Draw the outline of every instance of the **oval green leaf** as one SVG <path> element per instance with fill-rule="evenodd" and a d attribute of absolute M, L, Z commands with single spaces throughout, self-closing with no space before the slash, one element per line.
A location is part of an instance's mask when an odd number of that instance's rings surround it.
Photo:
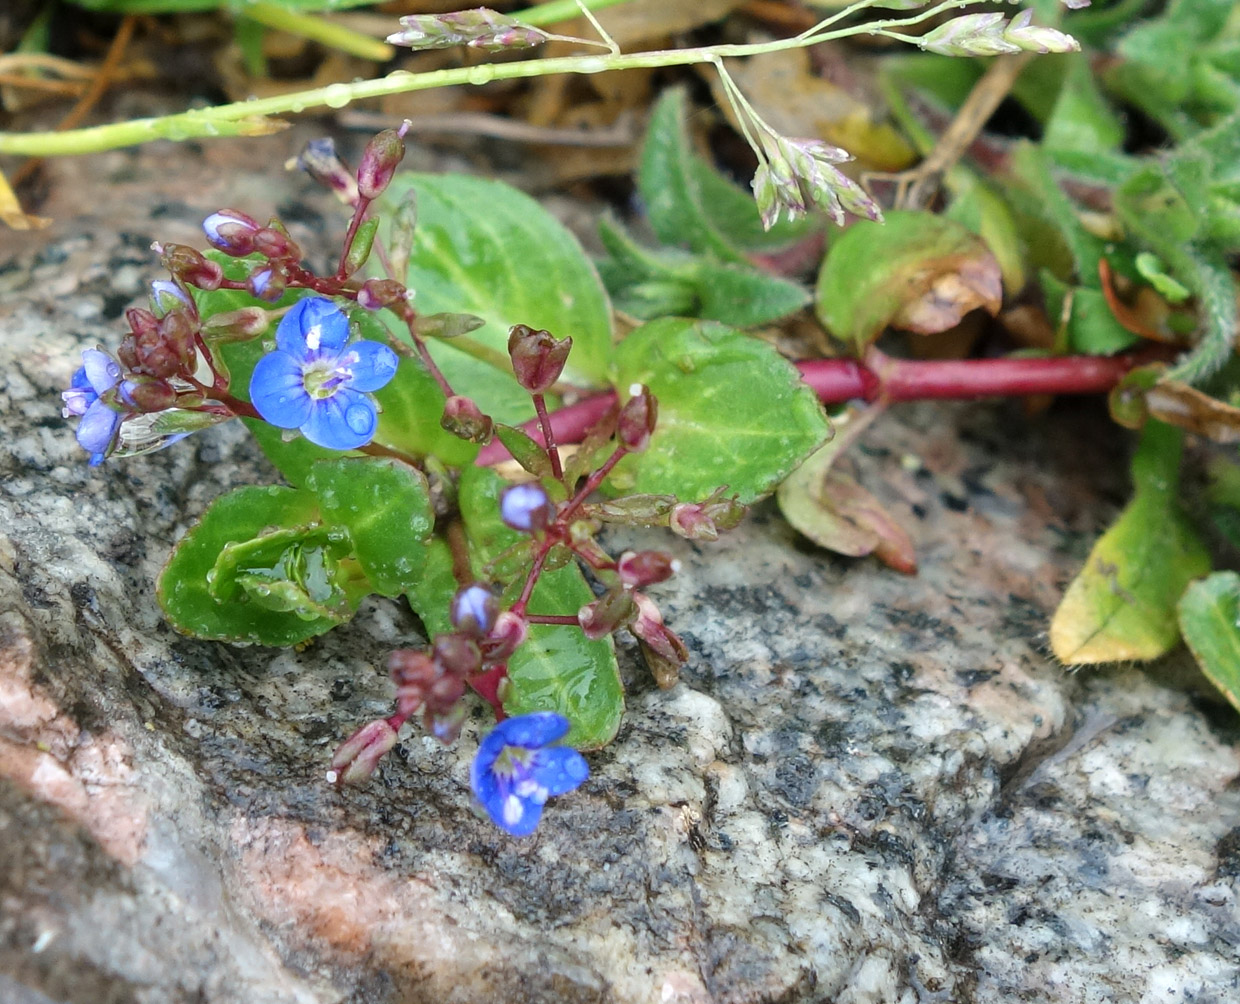
<path fill-rule="evenodd" d="M 613 494 L 670 494 L 687 501 L 703 499 L 723 484 L 746 505 L 767 494 L 828 437 L 831 428 L 814 393 L 801 380 L 796 368 L 767 344 L 717 323 L 668 318 L 646 324 L 629 335 L 617 350 L 617 385 L 623 389 L 638 383 L 647 385 L 658 399 L 658 424 L 647 451 L 624 458 L 607 483 Z"/>
<path fill-rule="evenodd" d="M 1236 708 L 1240 711 L 1240 575 L 1229 571 L 1215 573 L 1189 586 L 1178 604 L 1179 624 L 1185 640 L 1204 673 Z"/>

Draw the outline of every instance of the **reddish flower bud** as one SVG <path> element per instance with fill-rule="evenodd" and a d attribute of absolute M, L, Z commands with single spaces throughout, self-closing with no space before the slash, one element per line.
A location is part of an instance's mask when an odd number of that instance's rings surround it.
<path fill-rule="evenodd" d="M 161 254 L 161 262 L 173 276 L 179 278 L 188 285 L 209 291 L 218 289 L 223 278 L 223 271 L 221 265 L 206 258 L 197 250 L 189 246 L 178 244 L 156 245 L 156 250 Z"/>
<path fill-rule="evenodd" d="M 643 594 L 636 592 L 631 594 L 638 611 L 637 618 L 628 626 L 631 632 L 662 659 L 677 666 L 687 661 L 688 653 L 681 639 L 665 626 L 660 612 L 655 604 Z"/>
<path fill-rule="evenodd" d="M 435 714 L 428 708 L 424 715 L 424 725 L 427 731 L 444 745 L 451 745 L 459 736 L 462 726 L 468 715 L 468 708 L 463 704 L 457 702 L 446 712 Z"/>
<path fill-rule="evenodd" d="M 669 522 L 672 531 L 687 539 L 713 541 L 717 539 L 719 532 L 735 528 L 747 513 L 747 507 L 740 503 L 736 497 L 728 498 L 723 497 L 726 486 L 719 489 L 702 503 L 680 503 L 673 507 Z"/>
<path fill-rule="evenodd" d="M 441 420 L 441 427 L 453 435 L 468 441 L 483 444 L 491 440 L 493 432 L 493 420 L 488 416 L 484 415 L 472 399 L 459 395 L 455 395 L 447 399 Z"/>
<path fill-rule="evenodd" d="M 174 354 L 181 373 L 185 375 L 192 375 L 195 362 L 195 339 L 199 329 L 198 319 L 185 310 L 172 310 L 158 322 L 159 336 L 169 351 Z"/>
<path fill-rule="evenodd" d="M 203 230 L 209 242 L 216 248 L 231 256 L 244 257 L 254 252 L 255 248 L 254 238 L 260 228 L 257 221 L 245 214 L 235 210 L 226 209 L 215 213 L 206 218 L 203 223 Z"/>
<path fill-rule="evenodd" d="M 645 385 L 635 384 L 629 388 L 630 398 L 621 409 L 617 422 L 617 436 L 622 446 L 629 452 L 640 452 L 646 449 L 657 422 L 657 401 Z"/>
<path fill-rule="evenodd" d="M 177 399 L 177 393 L 173 387 L 164 380 L 145 378 L 136 378 L 128 382 L 126 389 L 129 399 L 140 412 L 149 413 L 163 411 L 175 406 Z"/>
<path fill-rule="evenodd" d="M 358 199 L 358 188 L 356 179 L 337 153 L 334 142 L 331 138 L 319 138 L 307 142 L 301 153 L 285 164 L 286 169 L 298 168 L 307 172 L 315 181 L 334 192 L 338 199 L 347 205 L 356 206 Z"/>
<path fill-rule="evenodd" d="M 405 147 L 401 132 L 389 129 L 382 131 L 370 140 L 363 153 L 357 175 L 358 192 L 363 199 L 372 200 L 379 197 L 389 184 L 395 171 L 405 154 Z"/>
<path fill-rule="evenodd" d="M 407 300 L 408 292 L 405 286 L 395 280 L 385 279 L 370 279 L 365 282 L 358 293 L 357 304 L 367 310 L 377 310 L 388 307 L 404 304 Z"/>
<path fill-rule="evenodd" d="M 450 608 L 450 621 L 461 632 L 472 635 L 484 635 L 493 627 L 498 611 L 498 601 L 491 589 L 480 583 L 474 583 L 461 589 L 454 595 Z"/>
<path fill-rule="evenodd" d="M 499 613 L 491 630 L 480 644 L 484 658 L 488 663 L 506 660 L 528 637 L 529 626 L 525 618 L 511 611 L 506 610 Z"/>
<path fill-rule="evenodd" d="M 339 784 L 358 783 L 368 778 L 375 770 L 380 759 L 396 745 L 397 733 L 389 721 L 381 719 L 369 723 L 357 731 L 338 748 L 331 761 L 331 769 L 327 775 L 328 783 Z"/>
<path fill-rule="evenodd" d="M 273 303 L 279 300 L 287 287 L 287 275 L 283 269 L 275 265 L 265 265 L 254 270 L 246 279 L 246 285 L 249 292 L 258 299 Z"/>
<path fill-rule="evenodd" d="M 271 315 L 262 307 L 246 307 L 237 310 L 214 315 L 203 322 L 202 331 L 204 337 L 219 341 L 242 341 L 261 336 L 271 324 Z"/>
<path fill-rule="evenodd" d="M 450 633 L 437 636 L 434 641 L 432 651 L 435 662 L 446 676 L 462 679 L 480 670 L 482 657 L 477 642 L 462 633 Z"/>
<path fill-rule="evenodd" d="M 628 623 L 639 614 L 631 595 L 627 590 L 617 589 L 605 594 L 597 600 L 580 608 L 577 617 L 583 632 L 588 639 L 596 640 L 609 635 Z"/>
<path fill-rule="evenodd" d="M 680 563 L 664 552 L 654 551 L 637 552 L 629 551 L 621 555 L 617 564 L 617 571 L 622 582 L 630 588 L 643 588 L 666 580 L 679 571 Z"/>
<path fill-rule="evenodd" d="M 272 260 L 298 262 L 302 256 L 300 249 L 287 233 L 277 226 L 270 225 L 258 230 L 253 236 L 253 243 L 255 251 Z M 273 224 L 278 222 L 273 220 Z"/>
<path fill-rule="evenodd" d="M 405 718 L 413 714 L 424 702 L 426 693 L 437 678 L 440 671 L 429 654 L 421 650 L 402 649 L 391 652 L 388 658 L 388 666 L 392 679 L 396 686 L 397 713 Z"/>
<path fill-rule="evenodd" d="M 508 348 L 516 378 L 523 388 L 531 393 L 543 393 L 552 387 L 559 378 L 572 345 L 572 338 L 556 339 L 547 330 L 535 330 L 525 325 L 519 324 L 510 328 Z"/>

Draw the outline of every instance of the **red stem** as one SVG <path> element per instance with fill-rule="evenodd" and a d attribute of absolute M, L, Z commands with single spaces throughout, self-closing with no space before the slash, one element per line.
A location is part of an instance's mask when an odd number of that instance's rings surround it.
<path fill-rule="evenodd" d="M 554 430 L 551 424 L 547 410 L 544 394 L 538 393 L 532 395 L 543 440 L 544 445 L 551 463 L 553 476 L 558 480 L 563 480 L 563 469 L 561 459 L 556 442 Z"/>
<path fill-rule="evenodd" d="M 1157 346 L 1115 356 L 1074 356 L 1007 358 L 948 361 L 923 361 L 892 358 L 872 349 L 863 363 L 847 359 L 809 360 L 797 364 L 803 379 L 824 404 L 836 404 L 851 400 L 902 402 L 936 399 L 971 399 L 983 397 L 1041 394 L 1092 394 L 1109 392 L 1134 366 L 1169 358 L 1166 348 Z M 589 428 L 602 418 L 615 403 L 615 393 L 607 391 L 556 411 L 547 416 L 557 442 L 564 443 L 579 442 Z M 508 453 L 497 439 L 480 451 L 476 464 L 492 465 L 508 458 Z M 523 424 L 522 429 L 544 445 L 538 419 Z"/>

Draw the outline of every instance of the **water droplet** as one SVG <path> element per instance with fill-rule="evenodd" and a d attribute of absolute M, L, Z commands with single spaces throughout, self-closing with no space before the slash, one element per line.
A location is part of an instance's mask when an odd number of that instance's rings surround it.
<path fill-rule="evenodd" d="M 368 406 L 361 404 L 355 404 L 346 409 L 345 420 L 350 429 L 358 435 L 362 435 L 370 432 L 375 422 L 375 414 Z"/>
<path fill-rule="evenodd" d="M 352 98 L 350 88 L 344 84 L 333 84 L 324 89 L 324 101 L 329 107 L 338 109 L 344 107 L 349 104 Z"/>

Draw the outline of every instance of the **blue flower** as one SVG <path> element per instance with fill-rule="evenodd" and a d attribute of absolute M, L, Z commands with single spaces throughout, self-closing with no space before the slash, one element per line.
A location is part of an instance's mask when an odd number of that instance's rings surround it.
<path fill-rule="evenodd" d="M 384 387 L 395 375 L 398 362 L 395 352 L 381 343 L 365 340 L 346 345 L 349 335 L 349 318 L 331 301 L 320 296 L 300 300 L 282 319 L 276 331 L 277 349 L 261 358 L 253 371 L 250 387 L 251 402 L 264 420 L 280 428 L 298 428 L 307 440 L 322 447 L 343 450 L 359 448 L 372 440 L 377 423 L 376 407 L 368 393 Z"/>
<path fill-rule="evenodd" d="M 98 349 L 83 350 L 83 365 L 73 375 L 70 389 L 62 393 L 64 418 L 78 417 L 82 419 L 76 431 L 78 443 L 91 455 L 90 466 L 96 466 L 102 463 L 116 436 L 123 415 L 101 398 L 115 388 L 122 397 L 127 397 L 127 389 L 122 380 L 121 366 L 106 353 Z"/>
<path fill-rule="evenodd" d="M 571 727 L 567 719 L 554 712 L 537 712 L 506 719 L 482 740 L 471 768 L 471 788 L 495 824 L 514 836 L 530 835 L 537 826 L 544 804 L 549 797 L 573 790 L 587 779 L 589 772 L 585 759 L 571 747 L 549 745 L 564 736 Z"/>
<path fill-rule="evenodd" d="M 501 495 L 500 504 L 501 518 L 506 524 L 514 529 L 525 532 L 531 532 L 544 529 L 554 519 L 556 511 L 545 490 L 537 483 L 522 483 L 506 488 Z"/>

